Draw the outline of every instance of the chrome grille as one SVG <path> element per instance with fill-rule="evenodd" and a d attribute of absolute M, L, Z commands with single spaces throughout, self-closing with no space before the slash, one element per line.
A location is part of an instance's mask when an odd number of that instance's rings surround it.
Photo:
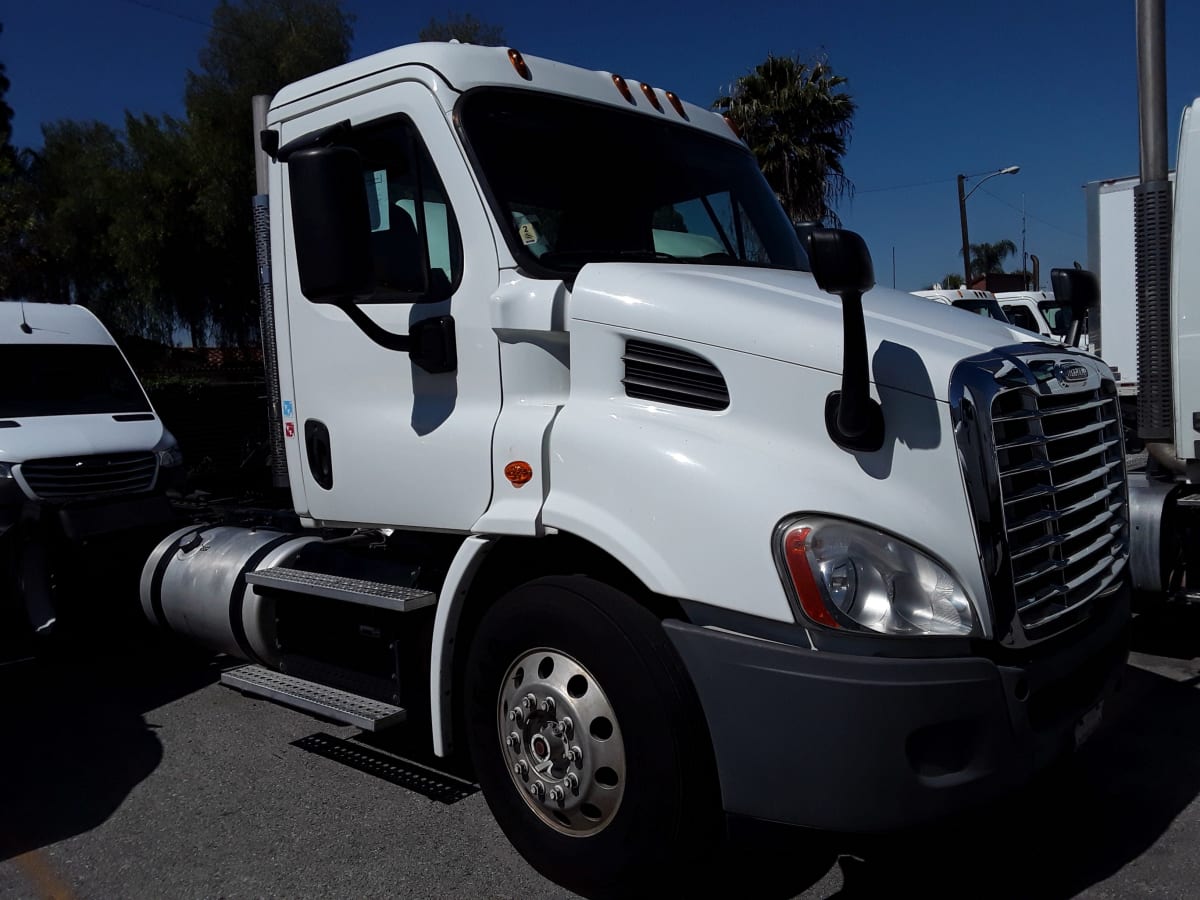
<path fill-rule="evenodd" d="M 137 493 L 150 490 L 154 485 L 157 468 L 156 456 L 152 453 L 119 454 L 32 460 L 19 465 L 19 471 L 31 491 L 38 497 L 44 499 L 72 499 L 117 494 Z"/>
<path fill-rule="evenodd" d="M 991 418 L 1008 559 L 1018 620 L 1028 635 L 1036 635 L 1038 631 L 1080 609 L 1113 585 L 1128 559 L 1128 529 L 1120 409 L 1110 380 L 1090 389 L 1052 392 L 1031 384 L 997 393 L 992 401 Z"/>

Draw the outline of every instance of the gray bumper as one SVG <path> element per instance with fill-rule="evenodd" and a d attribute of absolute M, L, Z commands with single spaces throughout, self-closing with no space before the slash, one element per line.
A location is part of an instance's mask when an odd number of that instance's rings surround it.
<path fill-rule="evenodd" d="M 1125 627 L 1128 620 L 1129 590 L 1125 587 L 1102 601 L 1107 608 L 1056 651 L 1020 660 L 998 662 L 984 657 L 901 659 L 819 652 L 667 620 L 663 626 L 691 673 L 705 712 L 718 765 L 724 808 L 728 813 L 773 821 L 839 831 L 887 831 L 946 816 L 986 801 L 1027 780 L 1036 771 L 1073 748 L 1095 720 L 1097 706 L 1113 688 L 1126 660 Z"/>

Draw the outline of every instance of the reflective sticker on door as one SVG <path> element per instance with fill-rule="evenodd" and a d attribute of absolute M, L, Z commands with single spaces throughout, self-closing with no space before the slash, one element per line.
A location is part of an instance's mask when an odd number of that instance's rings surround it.
<path fill-rule="evenodd" d="M 285 424 L 285 438 L 293 438 L 295 435 L 295 423 L 292 421 L 287 421 Z"/>
<path fill-rule="evenodd" d="M 285 417 L 291 417 L 293 414 L 293 404 L 291 400 L 282 400 L 282 412 Z"/>

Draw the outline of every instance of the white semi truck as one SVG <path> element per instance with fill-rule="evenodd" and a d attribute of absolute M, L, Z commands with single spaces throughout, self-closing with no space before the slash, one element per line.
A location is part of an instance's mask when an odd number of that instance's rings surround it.
<path fill-rule="evenodd" d="M 1002 794 L 1087 738 L 1124 663 L 1129 601 L 1127 499 L 1115 381 L 1100 361 L 995 322 L 874 285 L 869 256 L 855 234 L 815 231 L 809 258 L 747 149 L 721 118 L 656 87 L 499 48 L 426 43 L 397 48 L 303 80 L 278 92 L 264 118 L 259 261 L 281 447 L 299 528 L 191 526 L 166 537 L 142 571 L 142 606 L 153 621 L 248 662 L 222 675 L 230 686 L 363 728 L 428 727 L 437 755 L 465 746 L 489 806 L 516 849 L 547 875 L 571 887 L 633 889 L 707 851 L 727 814 L 841 830 L 889 830 L 928 820 Z"/>

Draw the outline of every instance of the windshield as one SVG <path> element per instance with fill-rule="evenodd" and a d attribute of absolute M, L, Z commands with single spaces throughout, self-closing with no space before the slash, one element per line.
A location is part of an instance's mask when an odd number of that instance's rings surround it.
<path fill-rule="evenodd" d="M 1009 320 L 995 299 L 958 299 L 953 301 L 953 306 L 957 308 L 962 309 L 1008 324 Z"/>
<path fill-rule="evenodd" d="M 534 272 L 547 269 L 551 275 L 573 274 L 588 262 L 628 260 L 655 262 L 681 261 L 808 270 L 807 260 L 794 230 L 746 148 L 688 127 L 609 107 L 535 92 L 488 89 L 466 95 L 461 106 L 461 123 L 515 255 Z"/>
<path fill-rule="evenodd" d="M 0 418 L 10 418 L 107 413 L 150 413 L 151 408 L 134 375 L 117 348 L 112 345 L 33 344 L 22 345 L 0 345 L 0 370 L 5 374 L 0 380 Z"/>

